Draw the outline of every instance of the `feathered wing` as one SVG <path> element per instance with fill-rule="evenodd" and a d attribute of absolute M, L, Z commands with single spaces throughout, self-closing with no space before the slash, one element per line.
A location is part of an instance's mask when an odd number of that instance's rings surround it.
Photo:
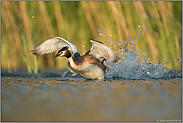
<path fill-rule="evenodd" d="M 74 55 L 77 51 L 78 53 L 78 50 L 76 46 L 70 42 L 63 38 L 59 37 L 55 37 L 50 39 L 49 39 L 44 42 L 33 50 L 30 52 L 33 52 L 33 54 L 38 55 L 42 55 L 55 52 L 57 50 L 60 48 L 65 47 L 63 46 L 68 46 L 70 51 L 73 51 Z"/>
<path fill-rule="evenodd" d="M 119 58 L 111 49 L 106 46 L 101 42 L 93 40 L 90 40 L 91 44 L 92 42 L 92 47 L 90 51 L 90 55 L 91 54 L 101 61 L 102 62 L 105 60 L 107 60 L 111 62 L 115 62 L 114 63 L 118 61 L 119 59 Z"/>

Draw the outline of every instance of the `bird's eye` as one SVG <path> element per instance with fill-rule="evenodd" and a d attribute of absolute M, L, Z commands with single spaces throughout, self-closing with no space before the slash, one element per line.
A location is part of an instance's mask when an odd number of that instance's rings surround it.
<path fill-rule="evenodd" d="M 63 53 L 62 51 L 61 54 Z"/>

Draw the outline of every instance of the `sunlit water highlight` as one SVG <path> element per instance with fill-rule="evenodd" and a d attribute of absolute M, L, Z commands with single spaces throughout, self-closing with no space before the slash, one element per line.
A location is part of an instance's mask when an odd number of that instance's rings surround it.
<path fill-rule="evenodd" d="M 122 46 L 128 43 L 118 43 L 119 48 L 116 52 L 120 57 L 120 61 L 117 63 L 104 62 L 112 69 L 107 72 L 104 80 L 90 80 L 69 71 L 43 71 L 38 74 L 30 74 L 24 71 L 19 71 L 15 73 L 10 73 L 3 71 L 1 75 L 2 110 L 1 115 L 2 121 L 75 121 L 150 121 L 181 121 L 181 99 L 182 77 L 182 72 L 174 71 L 169 71 L 168 68 L 164 68 L 160 63 L 155 65 L 148 63 L 148 60 L 142 62 L 142 57 L 138 57 L 137 51 L 136 47 L 134 51 L 122 50 Z M 130 42 L 135 47 L 135 43 L 132 39 Z M 142 33 L 138 36 L 140 37 Z"/>

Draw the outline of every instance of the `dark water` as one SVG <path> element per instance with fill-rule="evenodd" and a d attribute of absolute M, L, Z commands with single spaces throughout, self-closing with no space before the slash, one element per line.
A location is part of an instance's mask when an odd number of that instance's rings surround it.
<path fill-rule="evenodd" d="M 107 78 L 102 81 L 85 79 L 79 76 L 71 76 L 72 74 L 68 72 L 59 71 L 53 72 L 42 72 L 37 75 L 30 75 L 20 71 L 16 73 L 1 72 L 1 115 L 2 121 L 156 121 L 181 121 L 181 99 L 182 77 L 181 72 L 168 72 L 166 78 L 155 79 L 144 77 L 147 79 L 133 79 L 129 80 L 124 78 L 112 79 Z"/>

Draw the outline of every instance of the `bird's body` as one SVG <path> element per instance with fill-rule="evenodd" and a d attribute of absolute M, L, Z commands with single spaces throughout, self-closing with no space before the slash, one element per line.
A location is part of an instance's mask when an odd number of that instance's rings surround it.
<path fill-rule="evenodd" d="M 77 73 L 78 73 L 83 76 L 87 78 L 94 79 L 103 79 L 105 75 L 106 70 L 106 66 L 104 64 L 100 63 L 98 59 L 97 60 L 94 56 L 87 54 L 85 54 L 85 55 L 77 57 L 70 57 L 68 63 L 68 65 L 71 69 L 72 70 Z"/>
<path fill-rule="evenodd" d="M 117 56 L 114 52 L 102 43 L 98 41 L 92 40 L 89 41 L 92 43 L 92 48 L 87 52 L 84 55 L 80 56 L 80 54 L 79 54 L 76 46 L 68 41 L 60 37 L 54 37 L 56 38 L 49 39 L 33 50 L 32 49 L 33 54 L 37 55 L 41 55 L 51 53 L 62 47 L 62 49 L 58 51 L 58 53 L 53 57 L 63 56 L 67 57 L 69 61 L 68 60 L 68 65 L 72 71 L 76 72 L 85 77 L 91 79 L 104 79 L 105 75 L 105 73 L 108 69 L 108 67 L 107 66 L 103 64 L 104 60 L 108 60 L 112 62 L 117 62 L 119 58 Z M 73 51 L 74 55 L 74 58 L 71 54 L 69 50 Z"/>

